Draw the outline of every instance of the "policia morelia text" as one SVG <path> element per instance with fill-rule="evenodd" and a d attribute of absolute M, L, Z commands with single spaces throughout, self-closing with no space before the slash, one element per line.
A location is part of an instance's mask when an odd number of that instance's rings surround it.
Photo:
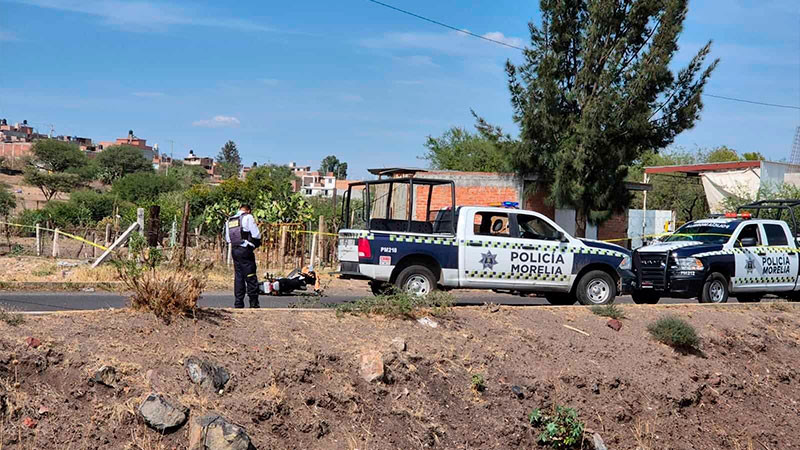
<path fill-rule="evenodd" d="M 238 213 L 227 220 L 224 233 L 227 242 L 231 244 L 231 251 L 234 264 L 235 280 L 234 284 L 235 308 L 244 308 L 244 301 L 245 293 L 249 298 L 250 308 L 259 308 L 259 290 L 258 286 L 256 262 L 254 251 L 261 243 L 261 235 L 255 220 L 248 205 L 242 205 Z"/>

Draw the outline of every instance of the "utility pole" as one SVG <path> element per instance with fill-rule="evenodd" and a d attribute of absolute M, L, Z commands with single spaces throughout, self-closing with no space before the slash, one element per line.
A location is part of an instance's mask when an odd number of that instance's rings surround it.
<path fill-rule="evenodd" d="M 171 140 L 167 140 L 170 144 L 170 161 L 169 165 L 167 165 L 166 169 L 166 173 L 167 177 L 169 173 L 169 168 L 173 163 L 174 142 L 174 141 L 170 139 Z"/>

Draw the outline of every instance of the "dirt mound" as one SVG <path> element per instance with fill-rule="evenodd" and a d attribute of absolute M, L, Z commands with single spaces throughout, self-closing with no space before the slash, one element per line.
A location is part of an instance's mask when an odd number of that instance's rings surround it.
<path fill-rule="evenodd" d="M 620 332 L 586 309 L 569 307 L 487 308 L 458 309 L 446 317 L 435 318 L 437 328 L 410 321 L 346 316 L 338 319 L 331 311 L 212 311 L 198 318 L 165 325 L 144 312 L 106 311 L 31 317 L 18 328 L 0 323 L 0 448 L 110 448 L 155 449 L 188 448 L 189 425 L 163 436 L 147 427 L 138 414 L 139 405 L 153 391 L 190 410 L 190 421 L 214 413 L 245 429 L 257 449 L 397 449 L 422 448 L 463 449 L 538 448 L 538 434 L 527 421 L 532 409 L 552 410 L 555 405 L 574 407 L 589 432 L 599 432 L 610 449 L 800 449 L 800 371 L 796 368 L 800 350 L 800 309 L 787 304 L 766 305 L 627 307 Z M 679 353 L 650 339 L 645 326 L 668 312 L 683 318 L 695 326 L 703 340 L 700 352 Z M 185 364 L 190 357 L 212 360 L 231 375 L 219 392 L 191 383 Z M 385 372 L 371 383 L 362 376 L 362 356 L 378 351 Z M 407 350 L 398 344 L 395 338 L 405 339 Z"/>

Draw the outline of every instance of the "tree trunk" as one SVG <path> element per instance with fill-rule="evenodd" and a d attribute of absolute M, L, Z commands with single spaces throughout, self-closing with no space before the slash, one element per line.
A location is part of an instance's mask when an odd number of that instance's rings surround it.
<path fill-rule="evenodd" d="M 583 211 L 577 208 L 575 217 L 576 225 L 575 237 L 581 238 L 585 238 L 586 230 L 587 214 Z"/>

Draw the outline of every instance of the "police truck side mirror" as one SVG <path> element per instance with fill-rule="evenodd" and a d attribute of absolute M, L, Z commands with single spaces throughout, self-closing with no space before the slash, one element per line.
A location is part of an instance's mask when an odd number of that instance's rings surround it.
<path fill-rule="evenodd" d="M 743 247 L 753 247 L 757 245 L 757 241 L 756 238 L 749 237 L 747 238 L 743 238 L 739 241 L 742 248 Z"/>
<path fill-rule="evenodd" d="M 561 242 L 569 242 L 569 240 L 562 231 L 557 231 L 556 238 Z"/>

